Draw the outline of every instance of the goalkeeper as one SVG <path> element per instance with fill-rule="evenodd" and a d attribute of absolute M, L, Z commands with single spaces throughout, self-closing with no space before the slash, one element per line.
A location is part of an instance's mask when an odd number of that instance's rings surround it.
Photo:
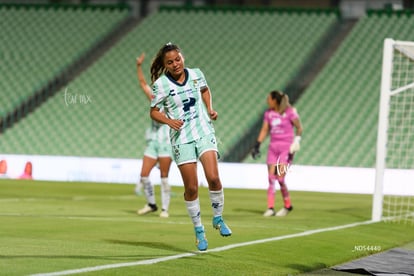
<path fill-rule="evenodd" d="M 299 116 L 295 109 L 289 104 L 289 96 L 280 91 L 273 91 L 268 94 L 267 101 L 269 108 L 264 112 L 262 128 L 261 129 L 255 145 L 251 152 L 252 158 L 257 159 L 260 155 L 260 145 L 269 133 L 270 137 L 270 142 L 267 155 L 268 177 L 269 186 L 267 192 L 267 209 L 263 215 L 266 216 L 285 216 L 293 209 L 288 189 L 286 184 L 285 177 L 293 158 L 295 152 L 299 151 L 302 132 L 302 127 Z M 284 203 L 284 207 L 276 213 L 274 209 L 275 197 L 275 184 L 276 180 L 279 184 Z"/>

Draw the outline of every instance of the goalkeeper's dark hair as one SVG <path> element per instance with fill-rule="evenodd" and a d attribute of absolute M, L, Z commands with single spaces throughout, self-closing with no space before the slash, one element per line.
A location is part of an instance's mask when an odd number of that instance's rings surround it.
<path fill-rule="evenodd" d="M 275 91 L 271 91 L 270 94 L 272 99 L 276 100 L 276 101 L 278 105 L 278 111 L 282 114 L 284 113 L 286 109 L 290 106 L 289 98 L 288 95 L 278 90 L 273 90 Z"/>
<path fill-rule="evenodd" d="M 164 72 L 165 74 L 164 58 L 166 53 L 174 50 L 181 53 L 182 52 L 178 45 L 173 44 L 170 42 L 166 44 L 158 51 L 158 52 L 152 62 L 151 69 L 150 67 L 151 79 L 152 83 L 154 83 Z"/>

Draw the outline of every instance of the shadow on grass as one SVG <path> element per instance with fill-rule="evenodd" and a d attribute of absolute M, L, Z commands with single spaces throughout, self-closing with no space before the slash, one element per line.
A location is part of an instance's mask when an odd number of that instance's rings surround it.
<path fill-rule="evenodd" d="M 257 215 L 258 214 L 263 215 L 261 214 L 265 211 L 260 210 L 248 209 L 240 208 L 236 208 L 231 211 L 236 212 L 243 212 Z"/>
<path fill-rule="evenodd" d="M 157 242 L 142 242 L 138 241 L 134 242 L 134 241 L 114 240 L 104 240 L 107 242 L 115 244 L 126 245 L 134 246 L 139 247 L 145 247 L 149 248 L 165 250 L 172 251 L 180 253 L 188 253 L 191 252 L 183 249 L 163 243 Z"/>
<path fill-rule="evenodd" d="M 151 255 L 147 254 L 139 255 L 140 254 L 126 255 L 100 256 L 86 255 L 29 255 L 0 255 L 0 259 L 23 259 L 27 258 L 50 259 L 84 259 L 107 260 L 143 260 L 156 257 L 156 258 L 168 256 L 172 254 L 167 252 L 168 253 L 162 254 Z M 139 247 L 147 247 L 149 248 L 165 250 L 182 253 L 193 253 L 195 252 L 183 250 L 184 249 L 168 245 L 163 243 L 151 242 L 135 242 L 119 240 L 104 240 L 106 242 L 114 244 L 127 245 Z"/>
<path fill-rule="evenodd" d="M 124 210 L 122 211 L 128 214 L 133 214 L 137 215 L 137 210 Z"/>
<path fill-rule="evenodd" d="M 99 260 L 129 260 L 133 261 L 150 259 L 151 258 L 158 257 L 171 256 L 168 254 L 161 254 L 157 255 L 129 255 L 107 256 L 103 256 L 81 255 L 0 255 L 0 260 L 2 259 L 6 260 L 7 259 L 63 259 L 71 259 L 86 260 L 90 259 Z"/>
<path fill-rule="evenodd" d="M 345 215 L 349 215 L 349 216 L 363 220 L 365 220 L 369 219 L 369 214 L 363 214 L 365 213 L 361 212 L 361 209 L 357 208 L 352 208 L 342 208 L 332 209 L 326 210 L 327 212 L 337 214 L 339 213 Z"/>
<path fill-rule="evenodd" d="M 154 218 L 159 217 L 159 214 L 161 211 L 159 207 L 158 211 L 150 213 L 143 215 L 138 215 L 137 213 L 138 207 L 136 210 L 132 209 L 125 209 L 121 211 L 127 214 L 137 215 L 135 216 L 138 218 L 145 218 L 145 217 L 149 218 L 153 217 Z M 171 217 L 176 218 L 189 218 L 187 213 L 182 212 L 184 213 L 180 214 L 182 213 L 175 213 L 171 214 L 170 212 L 170 219 Z M 164 220 L 166 219 L 161 219 Z"/>
<path fill-rule="evenodd" d="M 302 271 L 303 273 L 315 271 L 315 270 L 326 269 L 326 264 L 320 263 L 315 263 L 311 265 L 305 265 L 297 263 L 292 263 L 294 264 L 289 264 L 285 266 L 287 267 L 298 271 Z"/>

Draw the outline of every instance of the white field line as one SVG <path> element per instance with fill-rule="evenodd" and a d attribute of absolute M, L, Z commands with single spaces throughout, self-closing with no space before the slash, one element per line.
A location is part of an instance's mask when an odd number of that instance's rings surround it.
<path fill-rule="evenodd" d="M 16 213 L 0 213 L 0 217 L 17 217 L 40 218 L 49 218 L 67 220 L 79 220 L 92 221 L 115 222 L 137 222 L 137 218 L 125 217 L 106 217 L 108 216 L 103 217 L 95 216 L 97 217 L 85 216 L 72 216 L 50 215 L 43 215 Z M 165 224 L 184 225 L 192 225 L 191 221 L 187 219 L 179 220 L 173 220 L 163 221 L 159 220 L 139 219 L 140 223 Z M 257 225 L 256 228 L 267 229 L 274 228 L 269 226 L 263 226 Z M 237 225 L 238 228 L 246 228 L 250 226 L 244 225 Z M 299 231 L 304 229 L 297 227 L 295 228 L 290 228 L 291 230 L 295 230 Z M 236 223 L 231 225 L 236 226 Z"/>
<path fill-rule="evenodd" d="M 4 198 L 0 199 L 0 203 L 3 202 L 32 202 L 37 201 L 41 202 L 46 201 L 62 201 L 60 200 L 69 201 L 77 201 L 98 200 L 117 200 L 115 201 L 124 200 L 132 200 L 137 198 L 137 196 L 133 195 L 123 195 L 121 196 L 75 196 L 71 197 L 53 198 L 44 198 L 40 197 L 28 198 Z"/>
<path fill-rule="evenodd" d="M 103 265 L 69 270 L 59 271 L 57 272 L 34 274 L 30 276 L 54 276 L 67 275 L 91 272 L 117 268 L 153 264 L 182 258 L 195 256 L 201 254 L 205 254 L 211 252 L 219 252 L 229 250 L 235 248 L 258 244 L 305 236 L 326 232 L 340 230 L 353 227 L 375 223 L 377 223 L 371 220 L 370 221 L 366 221 L 343 225 L 337 226 L 306 231 L 298 233 L 275 237 L 234 244 L 229 245 L 212 249 L 202 252 L 190 252 L 181 254 L 158 258 L 139 261 L 114 264 Z"/>

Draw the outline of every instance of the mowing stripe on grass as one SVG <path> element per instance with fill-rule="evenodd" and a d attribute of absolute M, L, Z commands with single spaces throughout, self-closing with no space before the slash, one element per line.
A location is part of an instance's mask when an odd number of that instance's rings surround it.
<path fill-rule="evenodd" d="M 55 276 L 66 275 L 90 272 L 124 267 L 144 265 L 148 265 L 171 260 L 194 256 L 211 252 L 219 252 L 229 250 L 235 248 L 264 243 L 299 237 L 311 235 L 324 232 L 340 230 L 353 227 L 375 223 L 377 223 L 371 220 L 370 221 L 366 221 L 343 225 L 306 231 L 298 233 L 275 237 L 234 244 L 229 245 L 212 249 L 202 252 L 191 252 L 175 255 L 159 258 L 145 260 L 139 261 L 105 265 L 69 270 L 47 273 L 34 274 L 30 276 Z"/>

